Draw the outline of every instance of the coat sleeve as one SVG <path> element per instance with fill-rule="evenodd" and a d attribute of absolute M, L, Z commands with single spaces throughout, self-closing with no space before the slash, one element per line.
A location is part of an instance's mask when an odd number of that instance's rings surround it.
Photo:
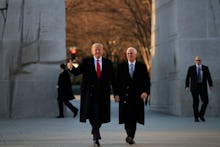
<path fill-rule="evenodd" d="M 150 86 L 151 86 L 149 74 L 147 68 L 145 64 L 141 63 L 140 66 L 141 64 L 141 71 L 139 71 L 143 73 L 140 73 L 140 76 L 144 78 L 142 79 L 144 83 L 143 84 L 144 89 L 142 90 L 145 91 L 149 96 L 150 94 Z"/>
<path fill-rule="evenodd" d="M 85 66 L 86 62 L 85 64 L 86 60 L 85 62 L 86 59 L 84 59 L 79 65 L 78 67 L 77 67 L 72 66 L 74 67 L 70 70 L 69 70 L 72 74 L 76 76 L 82 74 L 84 70 L 84 67 L 87 67 Z"/>
<path fill-rule="evenodd" d="M 112 61 L 110 64 L 110 70 L 111 74 L 110 72 L 111 78 L 111 83 L 114 95 L 118 95 L 118 89 L 116 81 L 116 72 L 114 71 Z"/>
<path fill-rule="evenodd" d="M 117 67 L 116 73 L 116 77 L 115 80 L 116 78 L 115 82 L 116 81 L 117 95 L 121 95 L 123 90 L 123 82 L 124 80 L 123 79 L 125 78 L 125 74 L 123 77 L 124 70 L 123 72 L 123 66 L 121 62 Z"/>
<path fill-rule="evenodd" d="M 147 92 L 148 96 L 150 94 L 150 90 L 151 84 L 150 80 L 149 73 L 147 70 L 147 68 L 145 68 L 146 72 L 146 80 Z"/>
<path fill-rule="evenodd" d="M 191 68 L 189 67 L 187 71 L 185 83 L 185 88 L 188 87 L 189 87 L 190 74 Z"/>
<path fill-rule="evenodd" d="M 210 72 L 209 73 L 209 68 L 207 66 L 207 78 L 209 86 L 211 86 L 212 88 L 213 84 L 213 83 Z"/>

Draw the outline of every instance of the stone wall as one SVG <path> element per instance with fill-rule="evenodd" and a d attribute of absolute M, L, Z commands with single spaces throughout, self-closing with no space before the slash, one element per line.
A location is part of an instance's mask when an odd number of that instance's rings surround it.
<path fill-rule="evenodd" d="M 189 116 L 193 114 L 192 107 L 192 100 L 191 93 L 186 93 L 185 88 L 185 79 L 187 70 L 190 65 L 194 64 L 194 57 L 197 55 L 201 56 L 204 65 L 208 65 L 214 82 L 214 88 L 210 91 L 209 89 L 209 105 L 207 111 L 207 115 L 214 116 L 220 116 L 220 98 L 219 100 L 220 92 L 220 65 L 219 67 L 220 62 L 219 58 L 220 52 L 220 1 L 218 0 L 174 0 L 153 0 L 152 42 L 152 54 L 153 52 L 152 62 L 151 81 L 152 79 L 151 105 L 151 109 L 173 114 L 180 115 Z"/>
<path fill-rule="evenodd" d="M 0 91 L 1 95 L 0 100 L 0 117 L 2 118 L 43 117 L 55 116 L 57 112 L 56 90 L 55 86 L 57 81 L 59 70 L 59 63 L 63 62 L 66 57 L 65 42 L 65 2 L 61 0 L 1 0 L 0 3 L 0 67 Z"/>
<path fill-rule="evenodd" d="M 57 65 L 65 60 L 65 10 L 64 1 L 60 0 L 0 0 L 0 95 L 0 118 L 47 117 L 55 116 L 57 113 L 56 90 L 55 86 L 57 81 L 59 69 Z M 151 109 L 177 115 L 181 115 L 188 116 L 192 115 L 192 101 L 191 94 L 185 92 L 184 85 L 187 68 L 193 63 L 194 56 L 198 55 L 202 57 L 204 64 L 209 66 L 214 82 L 214 88 L 209 93 L 210 100 L 207 112 L 210 116 L 220 116 L 220 90 L 220 68 L 219 64 L 220 46 L 220 0 L 153 0 L 152 31 L 152 59 L 151 80 L 152 84 L 151 91 Z"/>

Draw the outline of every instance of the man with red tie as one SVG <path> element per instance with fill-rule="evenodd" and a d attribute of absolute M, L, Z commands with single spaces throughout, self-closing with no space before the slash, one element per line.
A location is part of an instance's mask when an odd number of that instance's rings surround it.
<path fill-rule="evenodd" d="M 190 66 L 188 69 L 185 82 L 186 91 L 189 91 L 189 86 L 190 88 L 193 99 L 193 106 L 194 116 L 195 122 L 199 122 L 199 119 L 204 122 L 205 120 L 204 116 L 208 103 L 208 99 L 207 82 L 211 88 L 213 85 L 213 84 L 210 72 L 209 73 L 209 68 L 206 66 L 201 64 L 201 58 L 198 56 L 196 56 L 195 59 L 195 65 Z M 202 103 L 201 109 L 199 111 L 199 96 L 200 96 Z"/>
<path fill-rule="evenodd" d="M 102 123 L 106 123 L 110 122 L 110 100 L 111 84 L 113 89 L 114 94 L 116 94 L 115 81 L 115 79 L 113 71 L 113 66 L 111 61 L 103 57 L 103 51 L 104 53 L 103 45 L 100 43 L 94 43 L 91 48 L 92 57 L 89 57 L 82 60 L 82 61 L 77 68 L 73 67 L 72 64 L 68 64 L 68 67 L 73 74 L 76 75 L 82 74 L 81 88 L 80 121 L 81 122 L 85 122 L 88 118 L 93 130 L 91 132 L 93 136 L 94 144 L 94 146 L 100 146 L 99 140 L 101 139 L 100 130 Z"/>

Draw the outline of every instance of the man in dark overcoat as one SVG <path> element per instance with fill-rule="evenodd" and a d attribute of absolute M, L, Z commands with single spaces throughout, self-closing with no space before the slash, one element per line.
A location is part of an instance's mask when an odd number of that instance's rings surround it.
<path fill-rule="evenodd" d="M 208 99 L 207 82 L 211 88 L 213 85 L 213 83 L 209 69 L 207 66 L 201 64 L 202 62 L 201 58 L 198 56 L 196 56 L 195 59 L 195 64 L 189 67 L 187 73 L 185 83 L 185 87 L 188 92 L 189 90 L 189 86 L 190 88 L 193 99 L 193 103 L 194 119 L 195 122 L 199 122 L 199 119 L 204 122 L 205 121 L 205 117 L 204 117 L 208 103 Z M 200 97 L 202 102 L 201 109 L 199 109 L 199 97 Z"/>
<path fill-rule="evenodd" d="M 101 139 L 100 130 L 100 128 L 103 123 L 107 123 L 110 122 L 110 98 L 111 86 L 112 84 L 113 92 L 116 92 L 115 83 L 115 77 L 113 71 L 113 66 L 111 61 L 103 57 L 102 58 L 103 52 L 103 45 L 100 43 L 94 43 L 91 48 L 92 56 L 84 59 L 82 61 L 77 68 L 72 67 L 69 63 L 68 67 L 73 74 L 76 75 L 82 74 L 81 89 L 80 118 L 80 122 L 85 122 L 88 118 L 93 130 L 91 132 L 93 136 L 94 144 L 94 146 L 100 146 L 99 140 Z"/>
<path fill-rule="evenodd" d="M 120 98 L 116 97 L 115 101 L 120 103 L 119 104 L 119 124 L 123 124 L 124 122 L 124 125 L 127 135 L 126 139 L 125 139 L 127 143 L 131 144 L 135 143 L 134 139 L 136 130 L 136 123 L 144 124 L 144 102 L 147 98 L 150 93 L 150 81 L 149 76 L 146 65 L 140 62 L 136 61 L 137 54 L 137 50 L 135 48 L 131 47 L 129 48 L 128 48 L 126 53 L 127 61 L 122 63 L 118 66 L 117 75 L 117 84 L 119 97 Z"/>
<path fill-rule="evenodd" d="M 58 102 L 59 114 L 57 117 L 58 118 L 64 118 L 63 104 L 65 104 L 73 113 L 73 117 L 77 117 L 76 116 L 79 110 L 68 101 L 71 100 L 75 98 L 72 90 L 72 86 L 69 73 L 67 69 L 65 64 L 60 64 L 60 69 L 61 71 L 58 78 L 57 88 L 58 94 L 58 99 L 57 97 Z"/>

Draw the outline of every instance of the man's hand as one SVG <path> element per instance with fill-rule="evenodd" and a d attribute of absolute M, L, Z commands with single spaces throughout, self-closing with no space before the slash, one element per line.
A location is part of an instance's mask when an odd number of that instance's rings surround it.
<path fill-rule="evenodd" d="M 146 92 L 144 92 L 141 94 L 141 98 L 144 100 L 147 99 L 148 95 Z"/>
<path fill-rule="evenodd" d="M 68 62 L 67 65 L 67 67 L 70 71 L 73 67 L 73 66 L 72 62 Z"/>
<path fill-rule="evenodd" d="M 185 88 L 186 92 L 189 92 L 189 87 L 187 87 Z"/>

